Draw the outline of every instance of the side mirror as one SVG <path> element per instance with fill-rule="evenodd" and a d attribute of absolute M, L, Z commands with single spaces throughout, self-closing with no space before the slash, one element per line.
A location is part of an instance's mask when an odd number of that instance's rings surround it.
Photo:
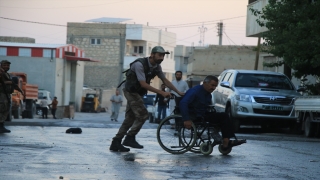
<path fill-rule="evenodd" d="M 230 88 L 230 83 L 228 82 L 222 82 L 221 81 L 220 86 L 228 88 Z"/>
<path fill-rule="evenodd" d="M 14 82 L 17 86 L 19 83 L 19 78 L 15 76 L 13 77 L 12 78 L 13 84 Z"/>
<path fill-rule="evenodd" d="M 306 91 L 306 88 L 303 86 L 298 86 L 297 92 L 302 92 Z"/>

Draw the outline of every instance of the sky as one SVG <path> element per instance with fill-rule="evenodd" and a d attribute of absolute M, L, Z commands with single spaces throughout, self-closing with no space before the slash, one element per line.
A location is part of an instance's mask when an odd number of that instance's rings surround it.
<path fill-rule="evenodd" d="M 219 41 L 217 23 L 223 22 L 223 45 L 257 45 L 257 38 L 250 37 L 246 37 L 246 20 L 248 0 L 0 0 L 0 36 L 11 36 L 35 38 L 36 43 L 55 44 L 66 44 L 67 22 L 84 22 L 88 20 L 102 17 L 121 18 L 132 19 L 124 23 L 131 24 L 143 24 L 155 27 L 175 33 L 177 37 L 176 42 L 177 45 L 198 46 L 201 39 L 201 28 L 204 32 L 204 45 L 218 45 Z"/>

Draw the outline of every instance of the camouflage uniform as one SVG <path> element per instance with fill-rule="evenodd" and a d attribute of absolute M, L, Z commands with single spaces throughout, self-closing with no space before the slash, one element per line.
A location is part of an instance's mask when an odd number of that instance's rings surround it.
<path fill-rule="evenodd" d="M 9 110 L 10 108 L 7 96 L 4 92 L 3 94 L 0 90 L 0 123 L 4 123 L 7 118 L 8 114 L 9 114 Z"/>
<path fill-rule="evenodd" d="M 161 79 L 165 78 L 160 65 L 158 65 L 154 68 L 150 69 L 150 65 L 149 58 L 139 58 L 130 64 L 130 68 L 126 71 L 126 81 L 125 88 L 123 88 L 124 95 L 127 100 L 127 104 L 125 118 L 118 132 L 111 143 L 110 150 L 117 151 L 126 152 L 131 150 L 123 146 L 123 145 L 141 149 L 143 146 L 138 143 L 135 139 L 136 133 L 137 135 L 145 122 L 148 118 L 148 112 L 141 97 L 147 93 L 147 89 L 142 88 L 138 79 L 139 74 L 138 74 L 132 69 L 132 65 L 138 61 L 142 64 L 145 78 L 145 82 L 150 85 L 151 79 L 157 76 Z M 157 46 L 152 49 L 151 53 L 156 53 L 169 54 L 171 53 L 165 51 L 161 46 Z M 126 134 L 126 136 L 122 144 L 121 143 L 122 139 Z M 139 71 L 138 71 L 138 73 L 143 73 Z M 118 87 L 121 86 L 122 82 Z"/>
<path fill-rule="evenodd" d="M 10 109 L 10 102 L 8 101 L 11 101 L 11 94 L 13 91 L 13 86 L 8 84 L 6 85 L 5 86 L 4 81 L 10 81 L 11 79 L 11 75 L 5 72 L 0 74 L 0 133 L 7 133 L 12 132 L 4 127 L 4 123 L 8 116 Z M 2 60 L 1 63 L 1 68 L 3 64 L 11 64 L 10 62 L 6 60 Z"/>
<path fill-rule="evenodd" d="M 142 98 L 139 94 L 135 93 L 130 93 L 123 89 L 124 95 L 126 97 L 127 101 L 126 111 L 125 115 L 125 119 L 122 124 L 118 132 L 115 137 L 115 138 L 122 139 L 125 135 L 134 136 L 138 133 L 145 122 L 148 118 L 148 112 L 144 105 L 144 103 Z M 130 129 L 128 133 L 126 132 Z"/>

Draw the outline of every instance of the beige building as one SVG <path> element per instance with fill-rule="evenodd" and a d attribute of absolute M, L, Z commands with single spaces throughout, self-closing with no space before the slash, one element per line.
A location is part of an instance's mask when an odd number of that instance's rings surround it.
<path fill-rule="evenodd" d="M 145 25 L 139 24 L 125 24 L 122 22 L 130 19 L 110 18 L 99 18 L 80 23 L 78 22 L 69 22 L 67 29 L 67 43 L 73 44 L 82 49 L 86 52 L 85 56 L 91 58 L 101 61 L 93 64 L 85 63 L 84 76 L 84 84 L 90 88 L 102 91 L 102 107 L 110 107 L 111 104 L 109 100 L 116 88 L 124 78 L 122 71 L 128 69 L 131 62 L 140 57 L 145 57 L 149 56 L 152 48 L 159 45 L 165 47 L 163 48 L 172 54 L 166 56 L 161 65 L 168 79 L 171 79 L 172 75 L 175 71 L 174 66 L 174 50 L 176 38 L 176 34 Z M 161 81 L 156 77 L 152 82 L 151 85 L 157 88 L 160 88 Z"/>
<path fill-rule="evenodd" d="M 190 81 L 190 86 L 198 85 L 207 75 L 214 75 L 218 76 L 221 72 L 227 69 L 246 69 L 250 70 L 254 69 L 255 60 L 256 55 L 255 46 L 229 46 L 211 45 L 205 48 L 201 47 L 200 48 L 194 47 L 193 51 L 188 60 L 187 72 L 187 76 L 189 83 Z M 259 61 L 258 70 L 262 70 L 263 66 L 261 61 Z M 266 54 L 261 53 L 259 58 L 263 58 Z"/>

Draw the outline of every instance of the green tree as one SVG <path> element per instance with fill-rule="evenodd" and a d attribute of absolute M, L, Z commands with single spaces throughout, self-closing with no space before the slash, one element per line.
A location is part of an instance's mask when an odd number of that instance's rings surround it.
<path fill-rule="evenodd" d="M 311 75 L 320 76 L 320 4 L 319 0 L 269 0 L 269 4 L 264 8 L 262 10 L 250 9 L 253 14 L 257 17 L 257 21 L 260 26 L 264 26 L 269 30 L 261 34 L 264 41 L 262 48 L 268 52 L 283 59 L 283 60 L 276 63 L 263 64 L 266 66 L 270 67 L 286 65 L 295 70 L 293 74 L 295 77 L 299 78 L 306 75 Z"/>

